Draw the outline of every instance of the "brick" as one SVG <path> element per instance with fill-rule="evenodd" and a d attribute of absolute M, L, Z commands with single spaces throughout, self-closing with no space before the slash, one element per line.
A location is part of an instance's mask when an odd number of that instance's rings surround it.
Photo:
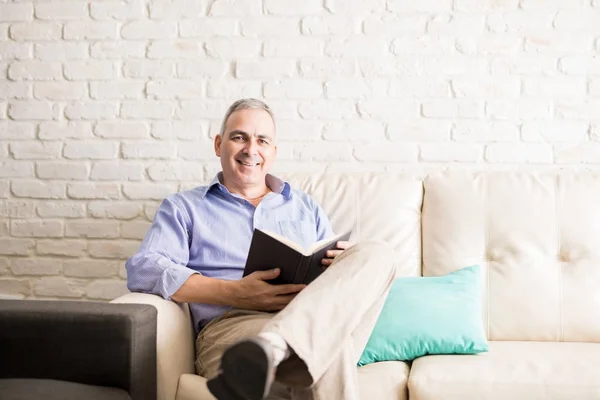
<path fill-rule="evenodd" d="M 65 144 L 63 156 L 68 159 L 92 159 L 96 160 L 101 159 L 112 159 L 117 157 L 119 147 L 118 143 L 101 141 L 87 141 L 84 143 L 80 141 L 70 141 Z"/>
<path fill-rule="evenodd" d="M 324 45 L 321 39 L 317 38 L 290 38 L 286 39 L 269 39 L 264 42 L 263 55 L 266 57 L 297 57 L 318 56 L 322 55 Z"/>
<path fill-rule="evenodd" d="M 11 223 L 11 235 L 15 237 L 32 237 L 36 238 L 45 237 L 63 237 L 63 226 L 62 221 L 56 221 L 48 220 L 44 221 L 34 220 L 13 220 Z"/>
<path fill-rule="evenodd" d="M 302 118 L 307 119 L 342 119 L 354 117 L 356 116 L 356 106 L 353 101 L 337 100 L 328 100 L 317 99 L 310 101 L 302 102 L 299 107 L 299 113 Z"/>
<path fill-rule="evenodd" d="M 85 255 L 86 249 L 86 242 L 77 240 L 61 239 L 41 239 L 36 241 L 36 251 L 38 255 L 51 255 L 71 257 L 80 257 Z"/>
<path fill-rule="evenodd" d="M 156 182 L 165 181 L 204 181 L 204 173 L 202 169 L 198 168 L 197 163 L 187 162 L 157 162 L 148 167 L 148 175 L 151 180 Z"/>
<path fill-rule="evenodd" d="M 540 119 L 551 119 L 553 106 L 549 101 L 537 99 L 525 99 L 511 100 L 507 99 L 505 100 L 490 100 L 486 102 L 486 114 L 489 119 L 496 120 L 505 120 L 510 121 L 519 120 L 530 121 Z"/>
<path fill-rule="evenodd" d="M 155 61 L 151 60 L 129 60 L 124 62 L 123 71 L 124 77 L 131 78 L 166 78 L 174 76 L 175 68 L 175 64 L 173 61 L 165 60 L 159 60 Z"/>
<path fill-rule="evenodd" d="M 590 96 L 596 97 L 600 97 L 600 79 L 595 79 L 590 82 L 589 87 L 589 92 Z M 0 130 L 0 139 L 2 136 L 1 131 L 1 127 Z"/>
<path fill-rule="evenodd" d="M 294 158 L 304 161 L 325 161 L 332 162 L 349 161 L 353 159 L 352 152 L 352 148 L 349 144 L 331 143 L 324 142 L 326 143 L 317 143 L 299 144 L 294 147 Z"/>
<path fill-rule="evenodd" d="M 10 186 L 9 181 L 0 181 L 0 198 L 8 198 L 10 193 Z"/>
<path fill-rule="evenodd" d="M 410 0 L 387 0 L 387 10 L 395 13 L 398 12 L 423 12 L 440 13 L 452 11 L 452 0 L 424 0 L 419 2 L 415 2 Z"/>
<path fill-rule="evenodd" d="M 426 36 L 414 37 L 404 36 L 393 40 L 391 46 L 392 53 L 396 55 L 417 54 L 448 54 L 454 51 L 454 39 L 450 37 L 434 36 Z"/>
<path fill-rule="evenodd" d="M 363 30 L 366 35 L 390 35 L 421 34 L 425 33 L 427 21 L 429 20 L 429 15 L 411 14 L 402 15 L 396 14 L 375 14 L 377 15 L 368 16 L 364 21 L 363 26 Z"/>
<path fill-rule="evenodd" d="M 300 32 L 300 23 L 298 18 L 290 17 L 270 17 L 252 17 L 244 18 L 240 23 L 242 36 L 252 37 L 275 37 L 273 36 L 284 37 L 297 36 Z"/>
<path fill-rule="evenodd" d="M 387 94 L 389 84 L 387 80 L 377 79 L 340 78 L 325 82 L 325 93 L 327 98 L 340 98 L 344 99 L 363 98 L 369 98 L 385 96 Z"/>
<path fill-rule="evenodd" d="M 189 119 L 208 118 L 218 120 L 222 118 L 226 110 L 230 106 L 229 102 L 218 100 L 192 101 L 187 100 L 181 102 L 181 106 L 177 111 L 177 118 L 184 120 Z"/>
<path fill-rule="evenodd" d="M 361 100 L 358 105 L 358 113 L 362 118 L 366 118 L 384 120 L 404 120 L 418 117 L 419 107 L 418 103 L 404 99 L 400 100 L 395 99 L 391 100 L 381 99 Z"/>
<path fill-rule="evenodd" d="M 296 79 L 288 79 L 280 81 L 270 81 L 264 84 L 264 96 L 267 98 L 277 98 L 284 99 L 288 98 L 293 99 L 306 99 L 317 98 L 321 96 L 323 92 L 323 86 L 322 82 L 318 80 Z"/>
<path fill-rule="evenodd" d="M 74 183 L 70 183 L 67 188 L 67 193 L 69 198 L 76 199 L 120 199 L 120 184 L 108 184 Z"/>
<path fill-rule="evenodd" d="M 553 163 L 553 151 L 552 146 L 545 144 L 528 144 L 523 143 L 517 144 L 497 143 L 487 145 L 485 154 L 485 158 L 488 162 L 495 163 Z"/>
<path fill-rule="evenodd" d="M 9 39 L 9 33 L 8 35 L 9 27 L 9 23 L 4 23 L 0 22 L 0 41 L 8 41 Z"/>
<path fill-rule="evenodd" d="M 429 100 L 422 103 L 422 115 L 428 118 L 472 118 L 476 119 L 482 117 L 484 113 L 484 108 L 482 103 L 480 102 L 468 100 Z"/>
<path fill-rule="evenodd" d="M 25 60 L 31 57 L 33 44 L 29 43 L 7 42 L 0 42 L 0 59 L 9 60 Z"/>
<path fill-rule="evenodd" d="M 305 0 L 301 2 L 290 0 L 264 0 L 264 12 L 267 14 L 293 16 L 300 15 L 321 14 L 325 11 L 321 0 Z"/>
<path fill-rule="evenodd" d="M 375 121 L 354 121 L 350 122 L 338 121 L 326 123 L 323 129 L 323 139 L 328 141 L 343 142 L 362 141 L 366 143 L 376 143 L 385 140 L 384 130 L 384 126 L 382 123 Z M 314 131 L 319 132 L 319 130 L 313 128 Z M 303 135 L 305 136 L 310 135 L 310 133 Z M 299 134 L 297 138 L 301 138 Z"/>
<path fill-rule="evenodd" d="M 517 77 L 488 77 L 475 80 L 468 78 L 460 78 L 452 79 L 451 84 L 452 90 L 455 98 L 515 98 L 519 97 L 521 89 L 521 80 Z"/>
<path fill-rule="evenodd" d="M 144 97 L 144 90 L 145 86 L 144 82 L 131 81 L 125 80 L 111 80 L 113 81 L 89 82 L 90 90 L 90 97 L 97 100 L 126 99 L 138 99 Z"/>
<path fill-rule="evenodd" d="M 145 58 L 146 46 L 145 42 L 133 41 L 118 41 L 112 42 L 97 42 L 90 45 L 90 53 L 92 58 L 103 59 L 117 59 L 117 60 L 133 58 Z"/>
<path fill-rule="evenodd" d="M 159 40 L 150 42 L 147 52 L 147 57 L 151 59 L 178 58 L 196 59 L 204 56 L 204 51 L 201 45 L 201 43 L 195 40 L 185 39 L 166 41 Z"/>
<path fill-rule="evenodd" d="M 24 140 L 33 139 L 35 136 L 35 124 L 27 122 L 19 122 L 9 121 L 7 122 L 0 122 L 0 140 Z"/>
<path fill-rule="evenodd" d="M 8 75 L 11 80 L 53 80 L 62 79 L 62 64 L 58 62 L 30 61 L 18 61 L 10 63 L 8 70 Z"/>
<path fill-rule="evenodd" d="M 70 121 L 48 121 L 40 123 L 39 127 L 38 138 L 45 140 L 51 140 L 71 138 L 79 139 L 92 138 L 92 130 L 91 123 L 79 121 L 72 122 Z"/>
<path fill-rule="evenodd" d="M 173 144 L 161 142 L 147 142 L 138 141 L 130 143 L 123 143 L 122 148 L 122 156 L 126 159 L 166 159 L 175 157 L 176 153 L 176 146 Z"/>
<path fill-rule="evenodd" d="M 159 21 L 132 21 L 124 24 L 121 29 L 121 37 L 128 40 L 153 39 L 164 39 L 177 37 L 178 28 L 176 22 Z"/>
<path fill-rule="evenodd" d="M 244 80 L 210 80 L 208 83 L 207 92 L 208 98 L 225 99 L 240 98 L 259 97 L 262 92 L 262 81 Z"/>
<path fill-rule="evenodd" d="M 334 14 L 342 14 L 359 15 L 363 14 L 367 15 L 375 13 L 380 13 L 386 10 L 386 0 L 325 0 L 325 8 Z"/>
<path fill-rule="evenodd" d="M 121 237 L 128 239 L 138 239 L 140 240 L 144 238 L 150 227 L 151 223 L 147 221 L 130 221 L 126 222 L 121 222 Z"/>
<path fill-rule="evenodd" d="M 230 37 L 236 35 L 236 20 L 232 18 L 199 18 L 193 20 L 181 21 L 179 24 L 179 33 L 181 38 L 207 38 L 216 36 Z"/>
<path fill-rule="evenodd" d="M 88 57 L 89 47 L 88 43 L 72 43 L 66 42 L 60 43 L 36 43 L 34 46 L 34 53 L 36 58 L 45 61 L 57 61 L 77 59 L 84 59 Z"/>
<path fill-rule="evenodd" d="M 170 19 L 177 20 L 189 18 L 196 18 L 205 15 L 205 10 L 206 6 L 204 1 L 190 0 L 171 0 L 167 1 L 161 0 L 157 0 L 149 3 L 149 14 L 151 19 Z"/>
<path fill-rule="evenodd" d="M 15 299 L 22 299 L 26 296 L 31 296 L 31 289 L 30 284 L 28 279 L 0 278 L 0 298 Z"/>
<path fill-rule="evenodd" d="M 518 9 L 519 5 L 519 0 L 455 0 L 453 9 L 459 12 L 466 13 L 483 14 L 505 12 L 512 10 Z"/>
<path fill-rule="evenodd" d="M 99 122 L 94 126 L 94 135 L 104 138 L 148 138 L 149 129 L 147 124 L 143 122 L 133 121 L 107 121 L 103 122 Z"/>
<path fill-rule="evenodd" d="M 68 277 L 85 278 L 102 278 L 114 276 L 117 274 L 118 266 L 116 262 L 104 260 L 63 260 L 63 267 L 64 275 Z"/>
<path fill-rule="evenodd" d="M 40 199 L 65 199 L 65 183 L 58 183 L 54 182 L 48 183 L 36 181 L 13 181 L 11 186 L 12 192 L 15 197 L 24 197 Z"/>
<path fill-rule="evenodd" d="M 92 258 L 124 259 L 127 259 L 137 252 L 139 245 L 139 241 L 127 240 L 119 239 L 121 240 L 104 240 L 90 241 L 89 246 L 89 253 Z"/>
<path fill-rule="evenodd" d="M 347 36 L 359 33 L 361 29 L 361 22 L 358 18 L 354 17 L 339 15 L 331 15 L 333 16 L 317 17 L 306 17 L 302 19 L 301 26 L 301 31 L 304 35 L 327 36 L 336 36 L 334 35 Z"/>
<path fill-rule="evenodd" d="M 389 140 L 393 142 L 444 142 L 449 140 L 451 124 L 447 121 L 443 121 L 419 119 L 411 119 L 404 122 L 393 122 L 387 125 L 386 135 Z"/>
<path fill-rule="evenodd" d="M 79 220 L 75 221 L 68 221 L 65 226 L 65 236 L 68 237 L 93 238 L 116 238 L 120 236 L 120 231 L 118 222 L 110 221 L 100 221 Z"/>
<path fill-rule="evenodd" d="M 208 59 L 200 61 L 195 61 L 187 60 L 177 62 L 177 78 L 219 78 L 228 73 L 229 66 L 227 62 L 219 60 L 211 60 Z"/>
<path fill-rule="evenodd" d="M 64 73 L 66 78 L 70 80 L 97 80 L 102 79 L 109 80 L 117 77 L 117 70 L 116 65 L 113 61 L 99 60 L 95 60 L 91 61 L 72 61 L 64 64 Z"/>
<path fill-rule="evenodd" d="M 0 200 L 0 215 L 3 219 L 24 218 L 31 218 L 35 217 L 35 205 L 32 201 L 28 200 L 16 200 L 11 199 L 7 200 Z"/>
<path fill-rule="evenodd" d="M 119 25 L 115 22 L 80 21 L 82 22 L 69 22 L 64 25 L 64 39 L 69 40 L 101 40 L 118 39 L 118 32 Z"/>
<path fill-rule="evenodd" d="M 65 108 L 65 116 L 71 120 L 91 120 L 112 119 L 116 117 L 118 112 L 119 104 L 115 102 L 99 102 L 79 102 L 67 104 Z"/>
<path fill-rule="evenodd" d="M 9 274 L 9 270 L 10 260 L 9 258 L 0 258 L 0 276 L 5 276 Z"/>
<path fill-rule="evenodd" d="M 205 45 L 206 52 L 208 56 L 216 58 L 235 59 L 251 58 L 256 57 L 260 54 L 261 46 L 261 41 L 252 38 L 236 37 L 214 37 L 206 40 Z M 265 45 L 265 52 L 268 47 L 268 41 Z M 275 54 L 269 54 L 272 56 Z"/>
<path fill-rule="evenodd" d="M 529 142 L 577 142 L 585 140 L 588 134 L 589 124 L 587 121 L 537 121 L 522 124 L 522 140 Z"/>
<path fill-rule="evenodd" d="M 269 105 L 277 119 L 298 119 L 298 109 L 299 105 L 296 101 L 290 100 L 282 100 L 274 99 L 269 101 Z M 217 119 L 222 119 L 224 112 L 223 110 L 222 115 Z M 222 109 L 225 110 L 226 108 Z"/>
<path fill-rule="evenodd" d="M 576 99 L 585 97 L 587 89 L 586 86 L 586 81 L 584 78 L 560 77 L 553 77 L 551 78 L 525 78 L 523 81 L 523 91 L 524 95 L 533 97 L 563 99 L 567 98 Z"/>
<path fill-rule="evenodd" d="M 140 19 L 145 17 L 145 2 L 139 1 L 133 1 L 129 2 L 121 1 L 104 1 L 102 2 L 91 2 L 90 7 L 90 11 L 91 17 L 97 20 L 115 20 L 119 21 Z"/>
<path fill-rule="evenodd" d="M 148 101 L 122 102 L 120 113 L 122 118 L 141 119 L 169 119 L 173 113 L 173 104 L 168 102 L 154 101 Z"/>
<path fill-rule="evenodd" d="M 457 14 L 452 15 L 448 14 L 442 14 L 435 16 L 428 21 L 427 28 L 427 33 L 431 34 L 446 35 L 468 35 L 481 34 L 484 32 L 485 24 L 485 17 L 481 15 Z"/>
<path fill-rule="evenodd" d="M 90 299 L 109 300 L 115 299 L 130 292 L 127 288 L 127 284 L 125 280 L 98 280 L 100 281 L 95 281 L 87 285 L 85 289 L 86 297 Z"/>
<path fill-rule="evenodd" d="M 40 41 L 61 40 L 62 27 L 61 24 L 54 22 L 42 22 L 34 21 L 36 22 L 21 23 L 17 23 L 10 26 L 9 35 L 14 41 Z"/>
<path fill-rule="evenodd" d="M 26 256 L 30 255 L 35 245 L 35 241 L 28 239 L 0 238 L 0 255 L 7 255 Z"/>
<path fill-rule="evenodd" d="M 201 121 L 158 121 L 152 124 L 151 132 L 151 136 L 157 139 L 166 140 L 194 140 L 200 138 L 206 137 L 208 130 L 208 123 Z M 237 97 L 239 96 L 231 96 L 231 98 Z"/>
<path fill-rule="evenodd" d="M 47 277 L 40 279 L 34 283 L 33 288 L 35 295 L 40 296 L 45 296 L 71 298 L 81 298 L 84 294 L 84 280 L 69 279 L 62 277 Z"/>
<path fill-rule="evenodd" d="M 190 142 L 180 143 L 178 149 L 178 157 L 185 160 L 214 160 L 216 157 L 214 150 L 213 142 L 209 140 L 205 140 L 198 142 Z"/>
<path fill-rule="evenodd" d="M 126 202 L 122 201 L 94 201 L 89 203 L 88 208 L 91 216 L 95 218 L 129 220 L 136 218 L 142 215 L 142 209 L 141 205 L 128 201 Z"/>
<path fill-rule="evenodd" d="M 208 15 L 212 17 L 219 16 L 255 16 L 261 14 L 261 0 L 215 0 L 208 9 Z"/>
<path fill-rule="evenodd" d="M 8 82 L 0 81 L 0 99 L 19 99 L 23 100 L 28 99 L 32 97 L 32 84 L 28 82 Z"/>
<path fill-rule="evenodd" d="M 87 3 L 82 3 L 79 1 L 54 1 L 52 2 L 35 4 L 35 17 L 42 20 L 76 20 L 85 19 L 89 15 Z"/>
<path fill-rule="evenodd" d="M 600 141 L 600 124 L 592 124 L 590 132 L 590 136 L 591 140 Z"/>
<path fill-rule="evenodd" d="M 146 84 L 146 94 L 148 98 L 163 99 L 191 99 L 203 97 L 203 83 L 183 80 L 164 80 L 162 81 L 151 81 Z"/>
<path fill-rule="evenodd" d="M 317 141 L 320 139 L 323 128 L 321 121 L 306 121 L 284 120 L 278 119 L 276 129 L 276 140 L 288 142 L 297 141 L 304 142 Z"/>
<path fill-rule="evenodd" d="M 22 3 L 20 4 L 0 4 L 0 21 L 14 22 L 23 21 L 28 21 L 32 19 L 33 15 L 33 4 Z"/>
<path fill-rule="evenodd" d="M 456 46 L 457 50 L 462 54 L 473 55 L 479 54 L 488 55 L 520 54 L 523 46 L 523 40 L 521 36 L 517 34 L 492 34 L 479 37 L 467 37 L 457 39 Z"/>
<path fill-rule="evenodd" d="M 490 31 L 497 33 L 517 33 L 533 35 L 541 31 L 547 31 L 551 30 L 555 14 L 555 10 L 543 11 L 526 11 L 521 10 L 502 13 L 495 13 L 488 16 L 487 21 L 487 26 Z"/>
<path fill-rule="evenodd" d="M 579 8 L 583 6 L 583 0 L 521 0 L 520 5 L 521 8 L 527 10 L 544 10 L 562 8 Z"/>
<path fill-rule="evenodd" d="M 37 215 L 42 218 L 80 218 L 86 216 L 86 210 L 85 205 L 80 203 L 62 202 L 43 202 L 38 205 L 36 209 Z"/>
<path fill-rule="evenodd" d="M 84 82 L 40 82 L 35 84 L 34 89 L 34 98 L 41 100 L 76 100 L 88 97 L 87 88 L 87 84 Z"/>
<path fill-rule="evenodd" d="M 491 61 L 491 73 L 494 75 L 531 75 L 535 76 L 539 75 L 548 76 L 553 76 L 557 74 L 557 69 L 558 61 L 557 57 L 540 55 L 528 55 L 520 54 L 517 56 L 500 56 Z"/>
<path fill-rule="evenodd" d="M 110 180 L 117 181 L 126 180 L 135 181 L 142 180 L 144 176 L 144 168 L 142 164 L 134 163 L 108 162 L 98 162 L 93 164 L 91 172 L 91 180 Z"/>
<path fill-rule="evenodd" d="M 600 163 L 600 143 L 592 143 L 584 142 L 579 144 L 564 144 L 555 146 L 554 154 L 555 162 L 558 164 L 596 164 Z"/>
<path fill-rule="evenodd" d="M 449 98 L 451 93 L 448 81 L 442 78 L 433 78 L 408 77 L 406 78 L 400 78 L 391 80 L 389 84 L 388 94 L 390 97 L 401 98 Z"/>
<path fill-rule="evenodd" d="M 582 102 L 558 102 L 555 106 L 556 117 L 560 119 L 596 119 L 598 115 L 598 111 L 600 108 L 600 100 L 589 100 Z"/>
<path fill-rule="evenodd" d="M 371 144 L 364 146 L 357 147 L 354 151 L 354 155 L 359 161 L 378 162 L 417 162 L 419 153 L 417 145 L 409 144 L 380 143 L 382 144 Z"/>
<path fill-rule="evenodd" d="M 570 75 L 580 75 L 597 74 L 600 70 L 600 56 L 568 56 L 560 59 L 559 66 L 559 70 L 564 73 Z"/>
<path fill-rule="evenodd" d="M 327 58 L 312 58 L 300 60 L 300 73 L 303 77 L 319 79 L 326 79 L 344 77 L 350 77 L 355 75 L 357 70 L 355 63 L 350 60 Z"/>
<path fill-rule="evenodd" d="M 352 36 L 354 37 L 338 38 L 328 41 L 325 47 L 325 55 L 332 57 L 375 57 L 385 55 L 388 51 L 389 43 L 383 36 L 375 39 L 373 37 L 359 36 Z"/>
<path fill-rule="evenodd" d="M 488 65 L 484 58 L 478 58 L 470 56 L 461 55 L 455 56 L 425 56 L 418 56 L 401 58 L 397 59 L 393 67 L 393 75 L 406 75 L 410 76 L 414 75 L 431 76 L 439 77 L 440 76 L 466 75 L 471 76 L 480 76 L 487 73 Z"/>
<path fill-rule="evenodd" d="M 431 162 L 481 162 L 483 155 L 483 146 L 475 144 L 455 143 L 447 143 L 443 144 L 420 144 L 420 155 L 422 161 Z"/>
<path fill-rule="evenodd" d="M 553 34 L 542 34 L 526 37 L 525 40 L 524 50 L 528 53 L 532 53 L 556 55 L 563 55 L 585 53 L 593 48 L 593 39 L 592 35 L 580 34 L 551 33 Z"/>
<path fill-rule="evenodd" d="M 86 164 L 74 163 L 58 162 L 54 161 L 54 162 L 41 162 L 36 163 L 36 170 L 38 178 L 45 179 L 70 180 L 87 180 L 89 173 L 89 168 Z"/>
<path fill-rule="evenodd" d="M 13 119 L 18 120 L 48 120 L 54 118 L 57 109 L 49 102 L 28 100 L 29 101 L 13 101 L 9 103 L 8 110 L 8 116 Z"/>
<path fill-rule="evenodd" d="M 159 184 L 137 184 L 127 183 L 123 185 L 123 190 L 125 197 L 131 200 L 162 200 L 167 196 L 176 192 L 177 190 L 175 185 Z"/>
<path fill-rule="evenodd" d="M 147 220 L 151 222 L 153 221 L 156 213 L 160 205 L 160 202 L 157 202 L 153 203 L 149 203 L 144 206 L 144 214 Z"/>
<path fill-rule="evenodd" d="M 9 161 L 5 162 L 0 162 L 0 178 L 28 178 L 33 177 L 33 163 L 28 162 L 16 161 Z"/>
<path fill-rule="evenodd" d="M 514 123 L 510 122 L 471 121 L 460 121 L 454 123 L 452 130 L 452 139 L 458 142 L 514 142 L 519 141 L 520 135 L 519 126 Z"/>

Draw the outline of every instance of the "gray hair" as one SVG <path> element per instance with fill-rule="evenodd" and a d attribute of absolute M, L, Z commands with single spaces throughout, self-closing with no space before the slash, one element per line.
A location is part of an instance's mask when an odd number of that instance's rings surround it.
<path fill-rule="evenodd" d="M 228 109 L 221 124 L 220 133 L 223 136 L 225 132 L 225 127 L 228 119 L 233 113 L 239 110 L 252 109 L 265 110 L 270 116 L 275 124 L 275 120 L 273 112 L 267 104 L 260 100 L 252 98 L 248 98 L 235 101 Z"/>

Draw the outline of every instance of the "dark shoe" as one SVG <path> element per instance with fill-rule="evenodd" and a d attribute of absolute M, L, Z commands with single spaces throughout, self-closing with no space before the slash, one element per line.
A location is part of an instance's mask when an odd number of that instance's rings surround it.
<path fill-rule="evenodd" d="M 220 373 L 214 378 L 207 382 L 208 390 L 219 400 L 262 400 L 268 396 L 275 377 L 275 370 L 273 359 L 273 352 L 270 344 L 260 337 L 252 337 L 234 344 L 225 351 L 221 359 Z"/>

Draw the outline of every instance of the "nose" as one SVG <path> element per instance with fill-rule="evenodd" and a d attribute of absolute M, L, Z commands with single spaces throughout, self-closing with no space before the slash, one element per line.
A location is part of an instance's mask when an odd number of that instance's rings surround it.
<path fill-rule="evenodd" d="M 245 154 L 252 155 L 253 155 L 257 154 L 257 150 L 258 146 L 255 138 L 250 138 L 246 143 L 243 150 Z"/>

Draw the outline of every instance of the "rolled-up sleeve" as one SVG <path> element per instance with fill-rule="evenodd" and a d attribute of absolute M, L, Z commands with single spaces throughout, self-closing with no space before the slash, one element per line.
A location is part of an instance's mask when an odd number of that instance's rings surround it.
<path fill-rule="evenodd" d="M 178 291 L 188 278 L 197 272 L 187 267 L 189 259 L 189 242 L 190 234 L 189 229 L 191 222 L 188 215 L 177 206 L 174 198 L 166 198 L 161 204 L 150 228 L 140 246 L 137 253 L 126 262 L 127 278 L 127 286 L 130 291 L 156 294 L 170 300 L 173 294 Z"/>

